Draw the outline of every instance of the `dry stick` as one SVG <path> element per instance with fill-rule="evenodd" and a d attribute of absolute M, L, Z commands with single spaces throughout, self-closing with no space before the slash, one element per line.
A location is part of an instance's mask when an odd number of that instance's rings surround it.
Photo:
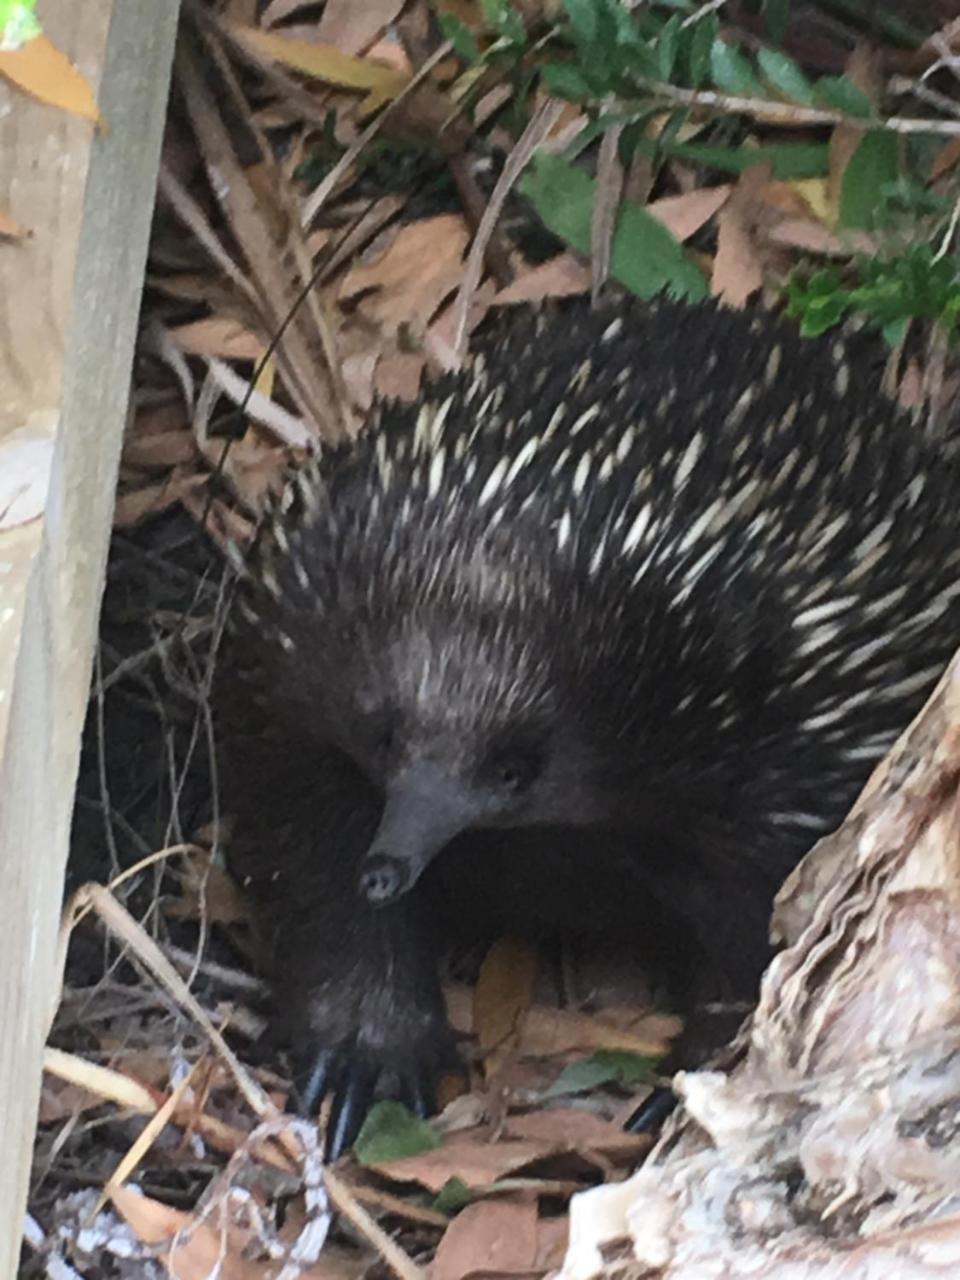
<path fill-rule="evenodd" d="M 257 308 L 259 300 L 257 293 L 250 281 L 240 270 L 218 239 L 200 206 L 178 180 L 167 166 L 162 165 L 159 176 L 159 188 L 183 224 L 190 230 L 213 261 Z"/>
<path fill-rule="evenodd" d="M 544 140 L 564 109 L 565 103 L 549 98 L 535 112 L 515 146 L 508 156 L 480 222 L 468 255 L 462 282 L 454 303 L 454 325 L 453 348 L 457 360 L 462 359 L 465 351 L 467 321 L 470 305 L 482 274 L 487 244 L 507 196 L 525 169 L 536 150 Z"/>
<path fill-rule="evenodd" d="M 309 226 L 352 164 L 377 134 L 385 121 L 427 77 L 436 65 L 453 50 L 452 42 L 448 40 L 443 43 L 423 64 L 399 94 L 387 104 L 366 129 L 354 141 L 337 163 L 304 203 L 301 214 L 301 225 L 305 228 Z"/>
<path fill-rule="evenodd" d="M 65 914 L 65 923 L 72 923 L 88 910 L 95 910 L 107 927 L 133 951 L 166 989 L 203 1029 L 228 1068 L 250 1109 L 262 1120 L 279 1125 L 283 1117 L 273 1102 L 246 1070 L 159 947 L 103 885 L 86 884 L 74 894 Z M 385 1262 L 401 1280 L 426 1280 L 426 1273 L 384 1232 L 337 1175 L 327 1168 L 324 1174 L 324 1183 L 333 1204 L 378 1252 Z M 284 1150 L 299 1162 L 299 1153 L 281 1129 L 275 1136 Z M 117 879 L 115 884 L 133 873 L 132 869 Z M 145 862 L 159 860 L 160 853 Z"/>
<path fill-rule="evenodd" d="M 598 303 L 601 291 L 609 276 L 613 239 L 624 186 L 624 171 L 619 159 L 618 148 L 623 126 L 615 125 L 605 131 L 600 144 L 597 167 L 596 192 L 591 213 L 591 300 L 594 307 Z"/>
<path fill-rule="evenodd" d="M 331 1169 L 327 1168 L 324 1173 L 324 1185 L 335 1208 L 373 1245 L 385 1262 L 401 1280 L 427 1280 L 427 1273 L 412 1260 L 379 1225 L 368 1211 L 361 1205 L 352 1191 Z"/>
<path fill-rule="evenodd" d="M 757 118 L 785 124 L 844 124 L 864 131 L 879 128 L 905 134 L 940 134 L 952 136 L 960 135 L 960 121 L 940 121 L 918 118 L 893 116 L 878 120 L 853 117 L 842 112 L 748 97 L 733 96 L 706 90 L 689 90 L 644 77 L 636 77 L 636 83 L 654 95 L 669 101 L 692 107 L 707 107 L 731 113 L 747 114 Z"/>

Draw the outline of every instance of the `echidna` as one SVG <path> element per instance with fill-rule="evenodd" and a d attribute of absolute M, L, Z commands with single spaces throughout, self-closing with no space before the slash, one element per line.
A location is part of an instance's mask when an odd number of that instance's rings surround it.
<path fill-rule="evenodd" d="M 217 694 L 226 759 L 225 804 L 237 817 L 233 864 L 254 889 L 273 948 L 281 1023 L 306 1062 L 305 1104 L 333 1094 L 327 1146 L 334 1155 L 351 1143 L 376 1088 L 389 1087 L 424 1112 L 450 1044 L 436 970 L 437 946 L 483 919 L 493 929 L 645 934 L 665 914 L 682 922 L 671 944 L 693 960 L 686 1002 L 751 998 L 768 955 L 767 921 L 773 893 L 802 854 L 843 817 L 870 770 L 923 702 L 960 638 L 960 507 L 954 474 L 877 389 L 860 339 L 803 341 L 786 322 L 699 305 L 622 303 L 592 311 L 580 302 L 497 320 L 468 371 L 439 379 L 416 406 L 385 404 L 364 438 L 300 472 L 286 494 L 256 559 Z"/>

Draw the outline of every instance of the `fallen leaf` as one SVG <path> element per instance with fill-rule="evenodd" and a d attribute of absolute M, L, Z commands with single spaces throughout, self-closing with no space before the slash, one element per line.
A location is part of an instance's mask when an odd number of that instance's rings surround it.
<path fill-rule="evenodd" d="M 436 1194 L 453 1178 L 458 1178 L 469 1188 L 487 1187 L 509 1172 L 519 1169 L 551 1154 L 555 1147 L 548 1141 L 519 1139 L 491 1142 L 492 1130 L 476 1129 L 457 1134 L 445 1140 L 442 1146 L 434 1151 L 401 1159 L 385 1161 L 372 1166 L 378 1174 L 402 1182 L 417 1182 Z"/>
<path fill-rule="evenodd" d="M 931 163 L 930 176 L 931 183 L 944 176 L 952 170 L 960 159 L 960 137 L 955 136 L 944 142 Z"/>
<path fill-rule="evenodd" d="M 492 300 L 494 306 L 540 301 L 549 297 L 563 297 L 586 292 L 590 288 L 591 275 L 589 266 L 580 259 L 569 253 L 562 253 L 533 267 L 523 269 L 510 284 L 496 294 Z"/>
<path fill-rule="evenodd" d="M 0 75 L 4 76 L 18 87 L 46 104 L 90 120 L 102 128 L 104 123 L 97 108 L 93 92 L 87 79 L 47 37 L 41 34 L 15 50 L 0 50 Z"/>
<path fill-rule="evenodd" d="M 485 1200 L 469 1205 L 458 1214 L 442 1238 L 430 1271 L 430 1280 L 461 1280 L 475 1271 L 489 1275 L 524 1273 L 533 1269 L 538 1257 L 537 1208 L 535 1200 L 512 1198 Z"/>
<path fill-rule="evenodd" d="M 669 1050 L 670 1041 L 680 1032 L 682 1021 L 671 1014 L 645 1014 L 638 1016 L 634 1010 L 605 1010 L 602 1016 L 533 1005 L 525 1016 L 517 1052 L 534 1057 L 550 1057 L 599 1049 L 618 1049 L 651 1057 L 662 1057 Z M 472 1028 L 472 994 L 469 988 L 451 982 L 444 989 L 449 1019 L 455 1030 L 468 1034 Z"/>
<path fill-rule="evenodd" d="M 115 504 L 113 522 L 115 528 L 125 528 L 133 526 L 148 516 L 157 514 L 179 501 L 184 501 L 198 490 L 206 489 L 208 477 L 203 474 L 177 468 L 161 482 L 123 493 L 118 496 Z"/>
<path fill-rule="evenodd" d="M 681 242 L 689 238 L 708 222 L 726 203 L 733 189 L 728 183 L 713 187 L 695 189 L 680 195 L 665 197 L 646 205 L 647 212 L 652 215 Z"/>
<path fill-rule="evenodd" d="M 388 333 L 395 332 L 400 325 L 409 324 L 422 333 L 443 301 L 459 284 L 463 270 L 462 259 L 470 236 L 462 215 L 444 214 L 407 224 L 401 228 L 387 250 L 375 261 L 354 266 L 340 283 L 339 296 L 343 302 L 371 290 L 371 295 L 358 304 L 366 315 Z"/>
<path fill-rule="evenodd" d="M 220 315 L 209 317 L 180 326 L 170 331 L 170 337 L 188 354 L 233 359 L 257 361 L 261 360 L 266 350 L 266 342 L 239 322 L 227 316 Z"/>
<path fill-rule="evenodd" d="M 360 108 L 365 114 L 373 112 L 399 94 L 409 84 L 410 76 L 370 59 L 353 57 L 330 45 L 317 44 L 231 23 L 228 28 L 231 35 L 247 49 L 266 61 L 279 62 L 308 76 L 345 88 L 367 91 Z"/>
<path fill-rule="evenodd" d="M 770 228 L 765 234 L 772 243 L 828 256 L 848 257 L 851 252 L 875 253 L 876 243 L 872 236 L 863 232 L 846 232 L 841 238 L 814 218 L 786 218 Z"/>
<path fill-rule="evenodd" d="M 365 0 L 361 6 L 354 0 L 327 0 L 317 27 L 317 38 L 347 54 L 358 54 L 368 49 L 373 42 L 398 15 L 406 0 Z"/>
<path fill-rule="evenodd" d="M 393 399 L 409 402 L 416 400 L 419 394 L 425 365 L 425 358 L 419 353 L 398 351 L 383 357 L 377 364 L 374 379 L 374 389 L 377 396 L 383 399 Z"/>
<path fill-rule="evenodd" d="M 164 467 L 170 468 L 188 463 L 197 456 L 196 442 L 187 427 L 181 429 L 140 435 L 136 432 L 124 442 L 122 460 L 124 466 L 145 468 Z"/>
<path fill-rule="evenodd" d="M 574 1152 L 586 1156 L 597 1154 L 612 1158 L 637 1158 L 652 1145 L 651 1136 L 628 1133 L 617 1125 L 583 1109 L 557 1108 L 509 1116 L 504 1127 L 505 1137 L 546 1143 L 553 1153 Z"/>
<path fill-rule="evenodd" d="M 202 1222 L 190 1213 L 175 1209 L 147 1197 L 129 1186 L 113 1188 L 111 1195 L 113 1205 L 143 1243 L 157 1247 L 169 1245 L 169 1249 L 161 1254 L 161 1260 L 173 1280 L 206 1280 L 215 1275 L 227 1280 L 269 1280 L 277 1275 L 276 1264 L 269 1262 L 258 1262 L 244 1256 L 244 1251 L 255 1238 L 253 1230 L 224 1220 L 224 1202 L 211 1206 Z M 357 1273 L 342 1264 L 322 1260 L 299 1271 L 300 1280 L 348 1280 Z"/>
<path fill-rule="evenodd" d="M 770 182 L 769 165 L 758 165 L 744 171 L 735 185 L 732 195 L 718 215 L 717 251 L 714 258 L 710 293 L 731 307 L 743 307 L 750 296 L 761 288 L 763 283 L 763 266 L 755 234 L 758 204 L 764 187 Z"/>
<path fill-rule="evenodd" d="M 248 922 L 250 911 L 249 904 L 232 878 L 209 857 L 199 856 L 183 860 L 180 876 L 181 897 L 166 904 L 163 913 L 174 919 L 187 920 L 198 920 L 225 925 Z"/>
<path fill-rule="evenodd" d="M 505 937 L 494 943 L 485 956 L 474 992 L 474 1031 L 482 1051 L 489 1060 L 487 1064 L 488 1074 L 496 1070 L 497 1062 L 502 1056 L 497 1050 L 508 1051 L 530 1006 L 538 965 L 537 948 L 526 940 Z"/>

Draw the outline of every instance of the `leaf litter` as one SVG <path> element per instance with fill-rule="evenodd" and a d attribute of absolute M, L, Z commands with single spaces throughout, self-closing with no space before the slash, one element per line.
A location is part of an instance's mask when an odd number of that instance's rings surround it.
<path fill-rule="evenodd" d="M 610 143 L 595 179 L 565 157 L 590 122 L 581 104 L 569 101 L 542 114 L 537 155 L 508 116 L 514 93 L 493 64 L 470 67 L 437 38 L 424 1 L 356 4 L 197 0 L 184 23 L 161 177 L 133 409 L 122 461 L 99 673 L 94 685 L 77 824 L 107 833 L 113 881 L 81 890 L 78 924 L 63 938 L 66 980 L 47 1058 L 31 1207 L 31 1253 L 86 1276 L 377 1278 L 547 1275 L 562 1264 L 568 1240 L 567 1201 L 577 1188 L 620 1185 L 651 1145 L 620 1126 L 651 1085 L 679 1021 L 655 1010 L 644 982 L 616 965 L 564 1003 L 529 945 L 505 938 L 482 961 L 475 986 L 446 983 L 447 1004 L 470 1068 L 468 1087 L 451 1080 L 440 1117 L 426 1124 L 387 1102 L 374 1109 L 352 1156 L 323 1172 L 316 1127 L 286 1114 L 290 1083 L 258 1046 L 267 1007 L 244 902 L 221 868 L 230 815 L 210 814 L 197 795 L 215 794 L 205 666 L 222 622 L 223 586 L 207 542 L 244 546 L 290 465 L 361 430 L 376 395 L 415 399 L 424 378 L 458 364 L 466 337 L 492 308 L 588 291 L 599 273 L 648 295 L 661 287 L 745 305 L 794 268 L 800 254 L 839 259 L 877 245 L 855 202 L 876 197 L 885 159 L 862 153 L 863 129 L 782 112 L 748 114 L 744 140 L 711 168 L 703 114 L 673 120 L 669 103 L 647 119 L 623 171 Z M 891 63 L 854 40 L 835 66 L 872 102 Z M 803 94 L 793 65 L 819 70 L 823 46 L 794 31 L 788 59 L 763 66 L 782 94 Z M 471 0 L 431 7 L 481 40 L 485 16 Z M 946 138 L 931 165 L 930 183 L 950 183 L 960 155 L 955 138 Z M 901 397 L 922 400 L 916 354 L 903 357 Z M 154 760 L 138 764 L 143 724 L 162 727 Z M 517 8 L 533 22 L 557 7 L 532 0 Z"/>

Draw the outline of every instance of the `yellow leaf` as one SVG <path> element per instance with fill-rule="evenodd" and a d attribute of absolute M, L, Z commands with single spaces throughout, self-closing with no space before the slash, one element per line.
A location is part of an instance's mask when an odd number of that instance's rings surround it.
<path fill-rule="evenodd" d="M 18 49 L 0 51 L 0 73 L 20 88 L 45 103 L 90 120 L 100 127 L 104 124 L 97 107 L 92 89 L 85 76 L 75 68 L 68 58 L 52 44 L 46 36 L 39 35 Z"/>
<path fill-rule="evenodd" d="M 483 961 L 474 994 L 473 1010 L 475 1034 L 486 1057 L 488 1075 L 493 1073 L 505 1054 L 509 1052 L 512 1041 L 530 1007 L 537 970 L 537 948 L 527 941 L 514 938 L 503 938 L 493 944 Z"/>
<path fill-rule="evenodd" d="M 827 180 L 824 178 L 797 179 L 790 184 L 803 198 L 816 218 L 828 226 L 832 226 L 835 220 L 835 213 L 829 193 Z"/>
<path fill-rule="evenodd" d="M 361 108 L 365 112 L 372 112 L 399 94 L 409 82 L 410 75 L 371 59 L 350 56 L 329 45 L 290 38 L 252 28 L 231 24 L 231 34 L 257 56 L 270 61 L 279 62 L 309 76 L 341 87 L 368 91 Z"/>

